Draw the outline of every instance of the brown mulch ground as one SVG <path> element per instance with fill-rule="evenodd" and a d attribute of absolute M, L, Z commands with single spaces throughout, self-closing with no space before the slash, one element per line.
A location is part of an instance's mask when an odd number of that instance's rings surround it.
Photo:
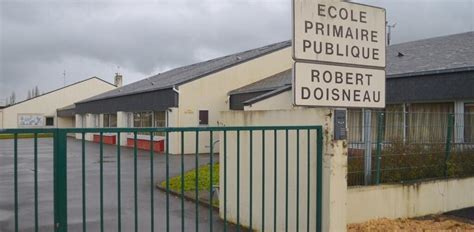
<path fill-rule="evenodd" d="M 428 218 L 416 219 L 401 219 L 395 220 L 383 219 L 373 220 L 365 223 L 348 225 L 348 232 L 376 232 L 381 231 L 414 232 L 435 232 L 445 231 L 460 232 L 469 231 L 474 232 L 474 221 L 471 221 L 451 216 L 439 215 L 441 216 L 433 216 Z"/>

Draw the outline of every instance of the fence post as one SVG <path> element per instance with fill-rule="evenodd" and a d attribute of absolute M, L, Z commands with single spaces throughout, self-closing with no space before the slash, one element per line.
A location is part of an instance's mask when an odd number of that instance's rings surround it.
<path fill-rule="evenodd" d="M 447 132 L 445 148 L 445 163 L 444 174 L 446 178 L 448 175 L 448 162 L 450 157 L 452 142 L 452 135 L 454 120 L 454 116 L 451 112 L 448 116 L 448 121 Z"/>
<path fill-rule="evenodd" d="M 376 185 L 379 185 L 380 183 L 380 179 L 381 173 L 380 168 L 381 170 L 381 153 L 383 137 L 384 125 L 383 118 L 384 120 L 384 114 L 383 112 L 379 112 L 377 116 L 378 116 L 377 121 L 377 138 L 376 157 Z"/>
<path fill-rule="evenodd" d="M 66 232 L 68 228 L 67 227 L 67 159 L 66 155 L 67 151 L 67 135 L 64 130 L 60 129 L 56 129 L 54 133 L 54 156 L 53 160 L 54 172 L 54 214 L 54 232 Z"/>
<path fill-rule="evenodd" d="M 364 168 L 364 181 L 365 185 L 367 185 L 371 184 L 372 180 L 372 146 L 371 125 L 371 110 L 364 110 L 364 140 L 365 154 L 364 159 L 365 163 Z"/>

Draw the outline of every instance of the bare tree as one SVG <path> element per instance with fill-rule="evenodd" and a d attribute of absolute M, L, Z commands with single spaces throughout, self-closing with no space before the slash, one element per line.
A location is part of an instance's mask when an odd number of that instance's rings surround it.
<path fill-rule="evenodd" d="M 35 86 L 34 91 L 34 97 L 40 96 L 40 92 L 38 86 Z"/>
<path fill-rule="evenodd" d="M 31 99 L 32 98 L 32 94 L 31 90 L 28 90 L 27 97 L 27 99 Z"/>
<path fill-rule="evenodd" d="M 16 96 L 15 92 L 12 92 L 12 93 L 9 100 L 10 105 L 12 105 L 16 103 Z"/>

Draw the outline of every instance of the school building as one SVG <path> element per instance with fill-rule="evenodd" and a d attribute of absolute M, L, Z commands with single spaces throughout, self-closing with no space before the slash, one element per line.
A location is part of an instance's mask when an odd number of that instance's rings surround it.
<path fill-rule="evenodd" d="M 115 89 L 117 83 L 113 84 L 96 77 L 93 77 L 43 94 L 33 98 L 0 108 L 0 129 L 5 128 L 75 128 L 75 119 L 74 115 L 69 115 L 61 114 L 60 109 L 69 107 L 78 101 L 80 101 L 111 90 Z"/>
<path fill-rule="evenodd" d="M 79 128 L 104 127 L 179 127 L 224 126 L 230 123 L 221 121 L 221 112 L 230 111 L 263 111 L 297 109 L 292 103 L 291 69 L 293 64 L 290 40 L 267 46 L 174 69 L 78 102 L 66 109 L 70 115 L 75 115 L 75 126 Z M 395 135 L 407 139 L 421 138 L 427 134 L 422 131 L 411 131 L 403 125 L 429 125 L 434 122 L 447 121 L 447 112 L 456 114 L 456 130 L 455 137 L 457 142 L 473 141 L 474 135 L 470 125 L 474 125 L 474 117 L 470 116 L 474 111 L 474 32 L 468 32 L 393 45 L 387 48 L 387 57 L 386 112 L 398 112 L 386 116 L 386 124 L 396 125 L 391 129 Z M 363 114 L 361 109 L 349 109 L 348 120 L 348 128 L 354 128 L 351 133 L 360 134 L 354 139 L 362 139 Z M 104 141 L 111 143 L 119 143 L 124 146 L 133 144 L 133 134 L 121 136 L 121 141 L 116 141 L 116 134 L 104 134 Z M 180 136 L 172 134 L 170 138 L 170 153 L 180 153 Z M 195 153 L 194 135 L 185 134 L 185 153 Z M 209 135 L 202 135 L 199 141 L 199 152 L 209 152 Z M 149 135 L 139 135 L 139 147 L 150 147 Z M 163 151 L 164 135 L 158 134 L 155 139 L 157 150 Z M 446 113 L 445 115 L 430 118 L 416 116 L 415 112 L 424 113 Z M 289 118 L 282 121 L 293 124 L 297 124 L 305 122 L 295 122 Z M 90 135 L 87 139 L 93 140 L 95 135 Z M 439 131 L 441 137 L 445 132 Z"/>

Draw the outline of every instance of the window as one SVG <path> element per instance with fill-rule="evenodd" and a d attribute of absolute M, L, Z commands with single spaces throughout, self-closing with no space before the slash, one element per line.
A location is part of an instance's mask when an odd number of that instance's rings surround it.
<path fill-rule="evenodd" d="M 464 138 L 465 142 L 470 143 L 474 142 L 474 104 L 467 104 L 465 105 L 464 126 Z"/>
<path fill-rule="evenodd" d="M 103 125 L 104 128 L 110 128 L 117 127 L 117 114 L 104 114 Z"/>
<path fill-rule="evenodd" d="M 154 127 L 166 127 L 166 116 L 164 111 L 160 111 L 158 112 L 154 112 Z"/>
<path fill-rule="evenodd" d="M 137 112 L 133 113 L 133 127 L 137 128 L 152 127 L 166 127 L 166 115 L 165 111 L 159 111 L 157 112 Z M 158 133 L 155 133 L 155 135 L 162 136 L 165 134 L 161 132 Z M 148 134 L 149 136 L 149 133 L 138 133 L 141 134 Z"/>
<path fill-rule="evenodd" d="M 133 116 L 134 121 L 133 126 L 136 128 L 143 128 L 152 127 L 152 122 L 153 124 L 152 117 L 152 113 L 150 112 L 135 112 Z"/>
<path fill-rule="evenodd" d="M 199 125 L 208 125 L 209 123 L 209 118 L 208 111 L 206 110 L 200 110 L 199 113 Z"/>
<path fill-rule="evenodd" d="M 154 127 L 158 127 L 163 128 L 167 126 L 166 123 L 166 115 L 165 111 L 160 111 L 158 112 L 154 112 Z M 155 133 L 155 135 L 162 136 L 166 135 L 163 133 L 165 132 L 157 132 L 159 133 Z"/>
<path fill-rule="evenodd" d="M 54 117 L 46 117 L 46 124 L 44 125 L 49 126 L 54 126 Z"/>

